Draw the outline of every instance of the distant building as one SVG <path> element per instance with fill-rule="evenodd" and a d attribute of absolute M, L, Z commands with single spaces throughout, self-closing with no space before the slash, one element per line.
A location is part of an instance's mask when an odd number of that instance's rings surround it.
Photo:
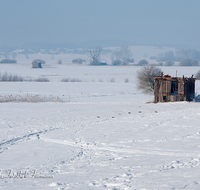
<path fill-rule="evenodd" d="M 168 75 L 164 75 L 164 77 L 162 72 L 161 76 L 155 76 L 154 79 L 154 101 L 155 103 L 160 102 L 164 102 L 187 101 L 191 101 L 194 99 L 195 91 L 195 81 L 196 79 L 192 77 L 190 78 L 185 78 L 183 75 L 183 78 L 177 77 L 172 77 Z"/>
<path fill-rule="evenodd" d="M 103 59 L 99 60 L 99 65 L 102 66 L 106 66 L 107 65 L 107 61 Z"/>
<path fill-rule="evenodd" d="M 32 64 L 32 68 L 42 68 L 42 67 L 41 63 L 37 61 L 33 61 Z"/>

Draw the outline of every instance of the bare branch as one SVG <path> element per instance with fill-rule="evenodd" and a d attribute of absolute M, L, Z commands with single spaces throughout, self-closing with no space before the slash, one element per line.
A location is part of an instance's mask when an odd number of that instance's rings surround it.
<path fill-rule="evenodd" d="M 161 69 L 160 69 L 153 65 L 149 66 L 150 65 L 146 65 L 142 67 L 142 69 L 137 72 L 137 89 L 142 91 L 145 94 L 152 94 L 154 90 L 154 81 L 153 77 L 161 74 Z"/>
<path fill-rule="evenodd" d="M 90 53 L 89 57 L 93 60 L 92 61 L 98 60 L 99 57 L 102 51 L 102 48 L 101 47 L 98 47 L 90 49 L 89 53 Z"/>
<path fill-rule="evenodd" d="M 128 64 L 129 61 L 132 56 L 132 54 L 128 46 L 121 46 L 120 48 L 113 53 L 111 59 L 112 57 L 112 64 L 115 65 Z"/>

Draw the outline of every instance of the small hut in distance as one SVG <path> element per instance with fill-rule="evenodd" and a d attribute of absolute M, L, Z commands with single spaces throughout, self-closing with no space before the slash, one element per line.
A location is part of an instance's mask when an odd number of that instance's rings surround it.
<path fill-rule="evenodd" d="M 37 61 L 33 61 L 32 64 L 32 68 L 42 68 L 42 67 L 41 63 Z"/>
<path fill-rule="evenodd" d="M 183 76 L 182 78 L 178 77 L 172 77 L 169 75 L 164 75 L 164 77 L 162 72 L 161 75 L 162 76 L 155 76 L 154 79 L 154 101 L 155 103 L 160 102 L 164 102 L 187 101 L 191 101 L 194 99 L 195 89 L 195 81 L 196 79 L 192 76 L 191 78 L 187 78 Z"/>

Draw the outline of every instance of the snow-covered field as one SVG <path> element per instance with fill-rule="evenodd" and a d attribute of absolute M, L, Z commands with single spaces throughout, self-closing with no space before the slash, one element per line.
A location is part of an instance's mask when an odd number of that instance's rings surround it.
<path fill-rule="evenodd" d="M 59 96 L 64 102 L 28 103 L 0 103 L 0 189 L 74 189 L 78 190 L 101 189 L 121 190 L 144 189 L 200 189 L 200 104 L 193 102 L 160 103 L 156 104 L 149 102 L 153 101 L 153 96 L 144 95 L 136 90 L 136 72 L 140 67 L 129 66 L 119 67 L 106 66 L 100 67 L 50 64 L 41 69 L 31 69 L 31 64 L 18 64 L 8 65 L 0 64 L 1 73 L 6 72 L 32 78 L 43 77 L 48 78 L 51 82 L 0 82 L 0 95 L 15 95 L 38 94 L 42 96 Z M 161 67 L 165 74 L 175 75 L 177 69 L 179 77 L 183 75 L 188 77 L 197 72 L 200 67 Z M 79 79 L 83 82 L 61 82 L 62 78 Z M 200 94 L 200 82 L 196 80 L 196 92 Z"/>

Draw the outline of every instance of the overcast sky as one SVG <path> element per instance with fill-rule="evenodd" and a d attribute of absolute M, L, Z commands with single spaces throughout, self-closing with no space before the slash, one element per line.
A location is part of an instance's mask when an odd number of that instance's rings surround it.
<path fill-rule="evenodd" d="M 14 45 L 18 45 L 30 42 L 49 42 L 53 43 L 74 42 L 82 42 L 90 40 L 123 40 L 141 44 L 198 45 L 200 44 L 200 0 L 0 0 L 0 46 L 5 45 L 9 46 Z"/>

